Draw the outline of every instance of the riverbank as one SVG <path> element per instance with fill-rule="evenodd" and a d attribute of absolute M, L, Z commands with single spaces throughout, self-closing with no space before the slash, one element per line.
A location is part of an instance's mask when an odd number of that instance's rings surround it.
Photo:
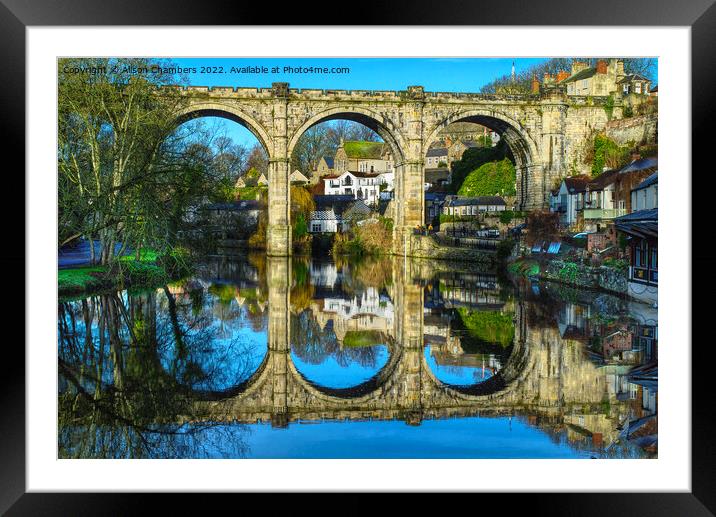
<path fill-rule="evenodd" d="M 81 266 L 58 270 L 58 296 L 61 298 L 93 293 L 108 290 L 116 290 L 141 287 L 150 288 L 158 287 L 168 282 L 179 279 L 191 273 L 191 267 L 186 258 L 174 255 L 158 256 L 153 253 L 147 253 L 138 260 L 132 257 L 123 257 L 108 266 L 101 265 Z"/>
<path fill-rule="evenodd" d="M 508 263 L 506 269 L 508 274 L 512 277 L 519 277 L 551 281 L 571 286 L 598 290 L 622 296 L 628 296 L 627 270 L 619 264 L 612 266 L 590 266 L 565 260 L 523 257 Z"/>

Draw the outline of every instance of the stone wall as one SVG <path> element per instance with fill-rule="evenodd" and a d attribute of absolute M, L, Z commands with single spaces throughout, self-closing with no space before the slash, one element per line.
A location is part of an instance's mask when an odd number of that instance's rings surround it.
<path fill-rule="evenodd" d="M 453 227 L 457 232 L 463 229 L 472 231 L 487 228 L 497 228 L 503 236 L 510 229 L 520 224 L 524 223 L 526 219 L 522 217 L 512 219 L 511 223 L 507 224 L 501 222 L 499 216 L 479 216 L 473 221 L 468 221 L 444 222 L 440 223 L 440 231 L 448 234 L 453 231 Z"/>
<path fill-rule="evenodd" d="M 595 289 L 601 289 L 619 294 L 627 294 L 627 280 L 626 273 L 609 267 L 595 267 L 557 260 L 552 260 L 541 268 L 540 276 L 542 278 L 580 287 Z"/>
<path fill-rule="evenodd" d="M 435 240 L 428 236 L 420 235 L 411 235 L 408 244 L 407 255 L 411 257 L 468 262 L 475 262 L 487 267 L 494 267 L 496 260 L 495 253 L 487 250 L 481 250 L 443 246 L 439 245 Z M 396 250 L 397 255 L 403 254 Z"/>
<path fill-rule="evenodd" d="M 655 114 L 651 114 L 616 120 L 612 120 L 607 123 L 605 129 L 607 136 L 622 146 L 630 142 L 639 143 L 656 143 L 657 135 L 658 116 Z"/>

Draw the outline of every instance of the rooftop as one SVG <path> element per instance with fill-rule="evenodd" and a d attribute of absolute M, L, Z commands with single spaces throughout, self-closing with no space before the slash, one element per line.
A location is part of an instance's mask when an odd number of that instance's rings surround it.
<path fill-rule="evenodd" d="M 563 80 L 561 83 L 565 84 L 568 83 L 589 78 L 595 75 L 597 72 L 595 67 L 590 67 L 580 71 L 573 75 Z"/>
<path fill-rule="evenodd" d="M 631 163 L 621 169 L 620 168 L 620 173 L 625 173 L 635 171 L 640 171 L 652 168 L 655 170 L 658 166 L 658 157 L 649 157 L 632 161 Z"/>
<path fill-rule="evenodd" d="M 599 176 L 588 183 L 590 191 L 599 191 L 612 184 L 616 180 L 619 170 L 617 169 L 613 169 L 602 172 Z"/>
<path fill-rule="evenodd" d="M 617 230 L 630 235 L 641 238 L 658 238 L 658 209 L 654 209 L 640 210 L 614 219 L 615 225 Z"/>
<path fill-rule="evenodd" d="M 426 156 L 428 157 L 447 156 L 448 152 L 446 148 L 442 147 L 434 147 L 429 149 Z"/>
<path fill-rule="evenodd" d="M 644 81 L 649 82 L 651 81 L 647 78 L 639 74 L 628 74 L 618 81 L 618 83 L 621 83 L 635 81 Z"/>
<path fill-rule="evenodd" d="M 584 175 L 577 176 L 573 176 L 564 178 L 564 182 L 567 189 L 569 193 L 576 193 L 585 191 L 587 186 L 592 179 L 590 176 Z"/>
<path fill-rule="evenodd" d="M 637 186 L 631 191 L 641 190 L 650 187 L 650 186 L 658 184 L 658 171 L 652 174 L 645 179 Z"/>
<path fill-rule="evenodd" d="M 315 195 L 313 198 L 317 209 L 324 209 L 330 207 L 335 207 L 339 205 L 344 205 L 349 203 L 353 201 L 354 197 L 349 194 L 347 195 Z"/>
<path fill-rule="evenodd" d="M 447 201 L 447 206 L 461 206 L 484 205 L 493 205 L 502 206 L 506 205 L 506 204 L 503 198 L 499 196 L 480 196 L 476 197 L 463 197 Z"/>

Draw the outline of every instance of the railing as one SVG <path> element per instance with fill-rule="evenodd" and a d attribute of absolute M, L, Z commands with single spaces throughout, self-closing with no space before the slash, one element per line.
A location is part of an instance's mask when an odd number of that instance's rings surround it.
<path fill-rule="evenodd" d="M 494 250 L 498 247 L 500 240 L 496 238 L 481 238 L 462 236 L 454 236 L 451 234 L 433 234 L 433 238 L 437 244 L 445 246 L 462 247 L 477 249 Z"/>
<path fill-rule="evenodd" d="M 583 214 L 585 219 L 611 219 L 627 214 L 626 209 L 585 209 Z"/>

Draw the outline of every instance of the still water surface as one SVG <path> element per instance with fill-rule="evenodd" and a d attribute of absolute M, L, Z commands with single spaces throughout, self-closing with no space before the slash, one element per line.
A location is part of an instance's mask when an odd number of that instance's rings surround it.
<path fill-rule="evenodd" d="M 59 457 L 68 458 L 630 458 L 657 457 L 657 314 L 652 308 L 612 296 L 550 284 L 510 284 L 494 274 L 443 262 L 392 259 L 345 261 L 249 257 L 208 258 L 194 277 L 154 290 L 103 293 L 85 298 L 60 300 L 58 308 Z"/>

